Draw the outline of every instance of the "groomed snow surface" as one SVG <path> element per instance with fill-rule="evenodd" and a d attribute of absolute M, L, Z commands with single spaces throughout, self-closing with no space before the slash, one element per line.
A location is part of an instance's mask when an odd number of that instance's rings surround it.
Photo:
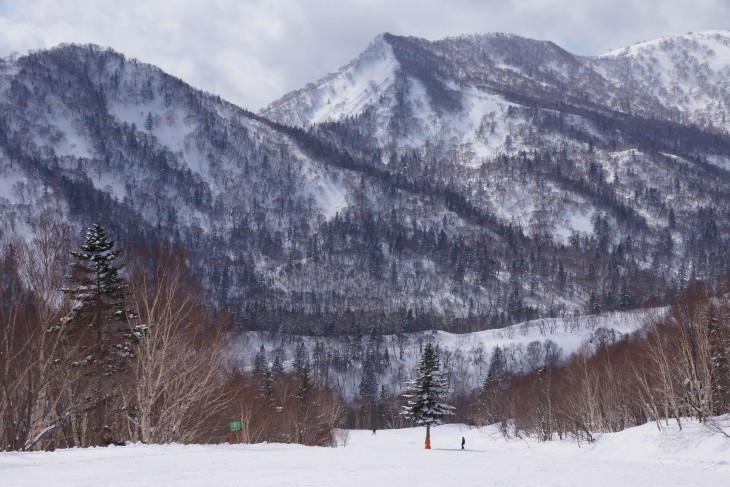
<path fill-rule="evenodd" d="M 617 433 L 600 435 L 593 445 L 570 440 L 541 443 L 531 439 L 503 439 L 494 427 L 476 429 L 461 425 L 442 425 L 431 430 L 432 450 L 423 449 L 425 428 L 378 431 L 375 436 L 369 431 L 351 431 L 344 447 L 326 448 L 281 444 L 233 445 L 134 445 L 119 447 L 61 450 L 54 452 L 0 453 L 0 486 L 257 486 L 474 486 L 662 486 L 692 486 L 715 487 L 730 486 L 730 440 L 698 423 L 688 421 L 681 432 L 674 423 L 659 431 L 654 423 Z M 730 426 L 730 415 L 718 419 Z M 466 450 L 460 448 L 462 435 L 466 441 Z"/>

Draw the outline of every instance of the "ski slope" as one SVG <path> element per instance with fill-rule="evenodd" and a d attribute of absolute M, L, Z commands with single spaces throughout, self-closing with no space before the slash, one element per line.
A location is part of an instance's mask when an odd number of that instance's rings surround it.
<path fill-rule="evenodd" d="M 682 431 L 673 424 L 659 431 L 654 423 L 617 433 L 599 435 L 593 445 L 570 440 L 539 443 L 530 439 L 503 439 L 494 428 L 477 429 L 462 425 L 443 425 L 432 429 L 432 450 L 423 449 L 424 428 L 379 431 L 373 436 L 370 431 L 351 431 L 345 445 L 341 439 L 337 449 L 281 444 L 230 445 L 138 445 L 45 452 L 0 454 L 0 485 L 5 487 L 28 486 L 213 486 L 341 486 L 356 487 L 421 485 L 496 486 L 658 486 L 730 486 L 730 440 L 696 422 L 686 422 Z M 460 450 L 461 436 L 466 439 L 466 450 Z M 730 414 L 720 419 L 730 426 Z"/>

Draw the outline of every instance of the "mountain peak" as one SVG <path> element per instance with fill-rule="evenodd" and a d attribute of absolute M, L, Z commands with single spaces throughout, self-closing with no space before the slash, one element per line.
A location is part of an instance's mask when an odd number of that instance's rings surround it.
<path fill-rule="evenodd" d="M 655 39 L 640 42 L 627 46 L 611 50 L 597 57 L 600 58 L 612 58 L 632 56 L 636 56 L 644 53 L 660 50 L 667 50 L 676 45 L 697 47 L 704 46 L 711 48 L 718 46 L 724 46 L 725 49 L 730 49 L 730 31 L 724 30 L 709 30 L 697 32 L 689 32 L 685 34 L 665 36 Z"/>
<path fill-rule="evenodd" d="M 291 93 L 272 103 L 262 110 L 261 114 L 285 124 L 298 125 L 327 121 L 357 115 L 383 89 L 392 83 L 398 63 L 394 56 L 392 45 L 397 37 L 386 32 L 375 37 L 365 50 L 351 62 L 314 83 L 307 84 L 304 88 Z"/>

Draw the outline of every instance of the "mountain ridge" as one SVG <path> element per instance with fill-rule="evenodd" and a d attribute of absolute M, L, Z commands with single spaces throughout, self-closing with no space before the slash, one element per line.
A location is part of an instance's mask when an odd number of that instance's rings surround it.
<path fill-rule="evenodd" d="M 607 60 L 615 61 L 620 56 L 610 55 L 631 49 L 637 50 L 643 45 L 642 52 L 676 42 L 686 42 L 696 47 L 701 46 L 696 39 L 707 39 L 712 40 L 727 39 L 730 34 L 726 31 L 707 31 L 690 35 L 666 37 L 655 41 L 649 41 L 624 48 L 613 50 L 605 54 L 594 56 L 576 56 L 550 41 L 536 41 L 511 34 L 503 34 L 467 35 L 447 38 L 439 41 L 429 41 L 413 37 L 401 37 L 386 33 L 376 37 L 363 54 L 382 44 L 392 45 L 402 43 L 408 43 L 434 47 L 443 46 L 452 50 L 460 43 L 470 43 L 477 54 L 477 59 L 486 61 L 489 65 L 494 66 L 494 59 L 490 59 L 487 54 L 494 52 L 506 52 L 516 45 L 522 49 L 518 56 L 511 54 L 502 56 L 504 60 L 512 61 L 511 67 L 517 64 L 525 65 L 524 59 L 529 59 L 531 63 L 530 68 L 534 69 L 541 64 L 547 64 L 548 59 L 552 61 L 559 59 L 569 64 L 575 69 L 588 69 L 597 73 L 592 73 L 592 78 L 599 74 L 606 74 L 607 68 L 598 65 Z M 307 90 L 320 89 L 325 85 L 345 73 L 354 65 L 362 61 L 362 54 L 336 72 L 323 77 L 315 83 L 308 85 Z M 278 119 L 274 109 L 280 104 L 278 99 L 259 112 Z M 727 68 L 728 55 L 718 56 L 726 61 L 721 67 Z M 544 72 L 537 71 L 542 76 L 549 76 L 550 67 Z M 296 91 L 284 96 L 290 102 Z M 616 82 L 609 78 L 602 82 Z M 728 47 L 726 43 L 717 42 L 724 47 Z M 631 96 L 637 96 L 638 88 Z M 537 82 L 544 83 L 538 76 Z M 621 108 L 617 103 L 614 108 Z"/>
<path fill-rule="evenodd" d="M 105 217 L 123 242 L 166 241 L 182 244 L 191 252 L 191 263 L 217 302 L 252 329 L 262 329 L 275 308 L 307 329 L 320 327 L 294 317 L 303 313 L 329 324 L 327 313 L 341 321 L 322 330 L 347 329 L 353 312 L 370 314 L 364 319 L 385 322 L 391 331 L 461 322 L 470 331 L 533 318 L 664 303 L 696 279 L 718 287 L 728 267 L 730 139 L 720 120 L 727 107 L 722 96 L 701 124 L 696 114 L 641 93 L 640 75 L 620 71 L 638 65 L 572 55 L 550 41 L 536 41 L 512 35 L 463 36 L 435 41 L 381 34 L 359 56 L 333 74 L 288 95 L 257 115 L 197 90 L 151 66 L 98 47 L 68 45 L 1 62 L 0 73 L 0 215 L 7 230 L 0 238 L 24 232 L 25 222 L 46 211 L 79 227 Z M 728 93 L 728 85 L 713 74 L 696 83 L 698 96 Z M 242 315 L 260 307 L 255 321 Z M 687 55 L 689 70 L 699 58 Z"/>

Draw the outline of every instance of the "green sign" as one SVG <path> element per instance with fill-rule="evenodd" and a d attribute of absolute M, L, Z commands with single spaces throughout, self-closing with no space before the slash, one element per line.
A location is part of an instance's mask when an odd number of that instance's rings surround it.
<path fill-rule="evenodd" d="M 233 421 L 229 422 L 229 431 L 232 432 L 238 431 L 242 430 L 242 423 L 239 419 L 238 421 Z"/>

